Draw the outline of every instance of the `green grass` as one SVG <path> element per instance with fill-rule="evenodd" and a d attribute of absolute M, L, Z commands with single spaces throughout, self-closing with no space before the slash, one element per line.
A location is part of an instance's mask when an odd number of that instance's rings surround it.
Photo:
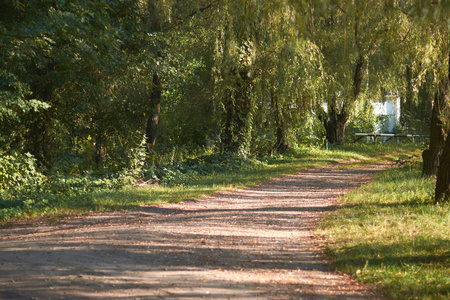
<path fill-rule="evenodd" d="M 382 160 L 397 160 L 402 157 L 406 157 L 418 149 L 418 144 L 391 144 L 370 145 L 364 144 L 350 144 L 346 146 L 336 146 L 326 150 L 309 147 L 304 147 L 292 150 L 289 154 L 257 157 L 252 157 L 251 163 L 236 164 L 236 168 L 229 168 L 222 172 L 212 172 L 206 175 L 194 175 L 187 173 L 181 174 L 180 180 L 175 177 L 171 178 L 171 184 L 150 185 L 134 187 L 130 186 L 119 189 L 110 189 L 104 188 L 97 190 L 88 189 L 80 194 L 79 189 L 75 195 L 68 196 L 64 191 L 58 194 L 46 196 L 44 201 L 38 202 L 34 205 L 29 206 L 23 211 L 15 211 L 13 218 L 6 216 L 5 221 L 40 216 L 52 218 L 74 214 L 84 214 L 96 211 L 114 211 L 128 209 L 141 205 L 156 205 L 164 203 L 174 203 L 189 199 L 195 199 L 212 194 L 216 191 L 254 185 L 270 178 L 296 173 L 300 169 L 308 168 L 340 162 L 346 162 L 353 166 L 364 163 L 372 163 Z"/>
<path fill-rule="evenodd" d="M 429 177 L 421 177 L 421 168 L 417 158 L 402 167 L 384 171 L 377 175 L 372 182 L 346 195 L 342 200 L 345 204 L 343 207 L 329 214 L 325 219 L 319 232 L 326 238 L 328 251 L 338 270 L 352 275 L 362 282 L 373 284 L 381 292 L 387 294 L 395 299 L 450 299 L 450 204 L 438 205 L 433 204 L 434 179 Z"/>

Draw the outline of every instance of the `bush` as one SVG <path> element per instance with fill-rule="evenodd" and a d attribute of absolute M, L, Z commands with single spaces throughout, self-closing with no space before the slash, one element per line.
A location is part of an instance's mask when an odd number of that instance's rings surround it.
<path fill-rule="evenodd" d="M 151 166 L 147 165 L 144 169 L 144 176 L 143 180 L 147 181 L 150 180 L 158 181 L 168 185 L 177 184 L 183 184 L 201 176 L 225 172 L 233 170 L 238 170 L 254 168 L 265 163 L 255 158 L 247 158 L 231 153 L 226 153 L 224 154 L 213 154 L 200 156 L 196 158 L 170 163 L 161 163 L 155 166 Z"/>
<path fill-rule="evenodd" d="M 36 168 L 36 160 L 31 154 L 27 153 L 23 155 L 13 154 L 11 155 L 2 153 L 0 156 L 0 219 L 14 217 L 20 215 L 20 212 L 35 204 L 35 196 L 42 192 L 42 187 L 46 179 L 46 177 Z"/>

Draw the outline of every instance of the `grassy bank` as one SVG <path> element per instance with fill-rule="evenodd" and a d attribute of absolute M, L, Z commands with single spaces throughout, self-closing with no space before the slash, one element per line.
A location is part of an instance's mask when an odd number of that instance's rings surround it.
<path fill-rule="evenodd" d="M 450 299 L 450 205 L 433 205 L 434 178 L 422 177 L 419 158 L 400 167 L 384 171 L 377 175 L 372 182 L 345 196 L 342 200 L 346 205 L 327 216 L 319 233 L 324 235 L 328 244 L 328 250 L 338 270 L 352 275 L 362 282 L 374 284 L 379 291 L 387 294 L 395 299 Z"/>
<path fill-rule="evenodd" d="M 233 156 L 212 154 L 159 166 L 140 173 L 144 182 L 157 175 L 159 180 L 157 184 L 146 184 L 138 186 L 118 184 L 116 179 L 84 177 L 78 178 L 57 177 L 47 181 L 40 188 L 41 194 L 30 193 L 30 197 L 13 202 L 3 201 L 0 205 L 0 221 L 15 220 L 33 216 L 55 217 L 71 214 L 83 214 L 95 211 L 108 211 L 128 209 L 140 205 L 150 205 L 194 199 L 211 194 L 219 190 L 229 189 L 257 184 L 267 179 L 295 173 L 299 169 L 313 167 L 340 162 L 367 163 L 373 163 L 379 160 L 396 160 L 400 158 L 408 158 L 412 152 L 418 148 L 417 144 L 391 144 L 370 145 L 364 144 L 354 144 L 338 147 L 332 147 L 328 150 L 305 147 L 295 149 L 284 155 L 260 156 L 255 155 L 245 159 Z"/>

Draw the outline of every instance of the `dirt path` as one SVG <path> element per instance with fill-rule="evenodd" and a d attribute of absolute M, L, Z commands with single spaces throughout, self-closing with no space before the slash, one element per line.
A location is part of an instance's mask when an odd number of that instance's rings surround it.
<path fill-rule="evenodd" d="M 67 220 L 58 225 L 7 229 L 0 229 L 0 299 L 260 299 L 378 299 L 365 287 L 354 282 L 347 277 L 330 272 L 330 265 L 325 262 L 317 239 L 312 230 L 323 212 L 333 209 L 337 197 L 369 179 L 372 174 L 386 166 L 362 166 L 356 169 L 319 168 L 302 171 L 296 175 L 271 180 L 254 187 L 219 193 L 207 198 L 156 207 L 141 207 L 129 212 L 98 214 L 87 217 Z"/>

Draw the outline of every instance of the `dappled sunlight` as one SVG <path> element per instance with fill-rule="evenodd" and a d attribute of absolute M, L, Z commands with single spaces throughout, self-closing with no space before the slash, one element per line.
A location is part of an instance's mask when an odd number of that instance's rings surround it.
<path fill-rule="evenodd" d="M 101 298 L 192 298 L 211 297 L 215 299 L 226 299 L 230 298 L 251 299 L 271 298 L 284 299 L 298 298 L 306 295 L 315 299 L 327 299 L 329 293 L 344 299 L 357 298 L 362 295 L 368 296 L 366 290 L 345 278 L 329 272 L 330 266 L 324 261 L 313 231 L 322 213 L 333 209 L 336 198 L 364 180 L 379 169 L 339 170 L 326 167 L 321 169 L 305 170 L 298 174 L 271 180 L 259 185 L 237 190 L 222 191 L 211 196 L 179 203 L 154 206 L 140 206 L 128 212 L 99 213 L 84 217 L 74 217 L 63 220 L 57 225 L 48 225 L 31 228 L 12 228 L 2 234 L 0 245 L 2 271 L 0 275 L 0 297 L 9 295 L 51 298 L 69 295 L 78 299 Z"/>

